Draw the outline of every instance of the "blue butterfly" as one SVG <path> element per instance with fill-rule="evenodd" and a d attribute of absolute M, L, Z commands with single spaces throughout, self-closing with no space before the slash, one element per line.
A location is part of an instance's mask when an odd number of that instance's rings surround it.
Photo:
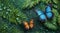
<path fill-rule="evenodd" d="M 38 10 L 36 10 L 36 12 L 39 16 L 39 18 L 41 21 L 45 21 L 46 20 L 46 16 L 45 15 L 43 12 L 44 11 Z"/>
<path fill-rule="evenodd" d="M 50 19 L 53 17 L 53 14 L 50 6 L 48 5 L 45 10 L 47 18 Z"/>

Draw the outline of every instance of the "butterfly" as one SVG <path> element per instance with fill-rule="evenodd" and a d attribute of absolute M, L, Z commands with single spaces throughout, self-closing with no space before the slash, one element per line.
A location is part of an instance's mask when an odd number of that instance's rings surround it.
<path fill-rule="evenodd" d="M 51 19 L 53 16 L 52 10 L 50 6 L 49 5 L 45 8 L 45 12 L 48 19 Z"/>
<path fill-rule="evenodd" d="M 30 23 L 26 22 L 25 20 L 24 24 L 23 22 L 25 30 L 28 30 L 33 28 L 34 27 L 34 23 L 32 18 L 30 21 Z"/>
<path fill-rule="evenodd" d="M 28 22 L 24 21 L 26 22 L 23 22 L 24 28 L 25 30 L 29 30 L 29 27 Z"/>
<path fill-rule="evenodd" d="M 36 10 L 36 12 L 39 16 L 39 20 L 44 21 L 46 20 L 46 17 L 43 11 L 39 10 Z"/>
<path fill-rule="evenodd" d="M 30 28 L 31 30 L 34 26 L 34 22 L 32 18 L 30 21 L 30 26 L 29 24 Z"/>

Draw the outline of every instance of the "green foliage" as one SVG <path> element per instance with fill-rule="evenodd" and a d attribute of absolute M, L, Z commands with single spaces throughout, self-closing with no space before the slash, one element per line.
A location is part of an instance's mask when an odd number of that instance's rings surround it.
<path fill-rule="evenodd" d="M 2 16 L 2 17 L 7 19 L 11 22 L 17 24 L 17 23 L 21 23 L 22 20 L 26 20 L 27 18 L 27 16 L 22 12 L 16 8 L 11 4 L 9 3 L 10 6 L 7 5 L 9 4 L 7 4 L 1 3 L 1 6 L 0 8 L 2 9 L 0 13 L 1 15 L 0 16 Z M 7 3 L 7 2 L 6 1 L 6 3 Z M 3 4 L 3 7 L 2 5 Z"/>
<path fill-rule="evenodd" d="M 57 26 L 56 26 L 53 24 L 49 22 L 46 22 L 45 25 L 46 26 L 50 29 L 55 30 L 57 30 Z"/>
<path fill-rule="evenodd" d="M 11 0 L 12 3 L 16 5 L 13 5 L 21 9 L 28 8 L 26 7 L 30 8 L 39 3 L 41 1 L 39 0 L 22 0 L 24 1 L 20 0 L 16 1 L 18 0 Z"/>
<path fill-rule="evenodd" d="M 58 24 L 60 27 L 60 14 L 58 17 Z"/>
<path fill-rule="evenodd" d="M 22 29 L 17 28 L 18 26 L 12 24 L 6 20 L 3 20 L 0 16 L 0 33 L 21 33 L 19 32 L 24 33 L 22 30 Z"/>
<path fill-rule="evenodd" d="M 56 0 L 51 0 L 56 4 L 58 4 L 58 1 Z"/>
<path fill-rule="evenodd" d="M 22 30 L 23 28 L 22 29 L 20 25 L 22 23 L 22 21 L 29 21 L 29 19 L 34 18 L 35 19 L 35 22 L 34 22 L 35 25 L 34 28 L 31 31 L 29 30 L 29 31 L 27 31 L 27 33 L 53 33 L 54 32 L 55 33 L 55 31 L 53 31 L 53 30 L 57 30 L 58 28 L 57 22 L 60 25 L 60 14 L 59 13 L 60 13 L 60 11 L 59 10 L 57 10 L 57 8 L 58 6 L 60 7 L 60 6 L 59 6 L 60 4 L 57 6 L 56 4 L 58 4 L 58 0 L 0 0 L 0 16 L 1 18 L 0 19 L 3 17 L 4 19 L 7 19 L 7 21 L 5 21 L 2 19 L 2 20 L 0 20 L 0 33 L 24 33 L 24 30 Z M 32 10 L 34 6 L 37 9 L 39 8 L 40 10 L 45 11 L 45 8 L 48 3 L 48 2 L 51 2 L 53 4 L 52 11 L 54 13 L 54 17 L 52 18 L 52 20 L 48 20 L 42 25 L 37 22 L 37 18 L 34 17 L 37 17 L 36 13 L 34 12 L 34 10 Z M 25 10 L 25 8 L 29 8 L 29 10 L 28 9 Z M 45 29 L 44 27 L 47 27 L 48 29 Z M 11 23 L 14 23 L 14 24 L 11 24 Z M 31 7 L 32 9 L 30 9 Z M 17 24 L 16 26 L 15 24 Z M 50 31 L 50 30 L 52 30 Z M 39 2 L 40 2 L 40 3 Z M 55 8 L 56 8 L 56 9 Z M 24 9 L 24 10 L 23 10 Z M 10 25 L 9 24 L 10 24 Z M 44 26 L 43 26 L 44 25 Z M 52 32 L 53 31 L 53 32 Z M 57 31 L 56 32 L 57 32 Z"/>
<path fill-rule="evenodd" d="M 60 15 L 60 1 L 58 1 L 58 12 Z"/>

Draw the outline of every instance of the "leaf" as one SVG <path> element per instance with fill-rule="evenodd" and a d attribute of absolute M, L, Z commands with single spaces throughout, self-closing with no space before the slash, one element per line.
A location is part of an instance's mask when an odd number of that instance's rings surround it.
<path fill-rule="evenodd" d="M 58 24 L 60 27 L 60 14 L 58 17 Z"/>
<path fill-rule="evenodd" d="M 20 0 L 13 0 L 9 1 L 16 5 L 13 6 L 16 6 L 21 9 L 28 8 L 26 7 L 30 8 L 37 4 L 37 2 L 38 4 L 40 0 L 22 0 L 24 1 Z"/>
<path fill-rule="evenodd" d="M 57 26 L 54 25 L 49 22 L 46 22 L 44 25 L 48 28 L 53 30 L 57 30 Z"/>

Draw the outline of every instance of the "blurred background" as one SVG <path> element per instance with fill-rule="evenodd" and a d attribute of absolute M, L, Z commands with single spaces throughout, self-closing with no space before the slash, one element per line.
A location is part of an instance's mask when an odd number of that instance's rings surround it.
<path fill-rule="evenodd" d="M 0 0 L 0 33 L 60 33 L 60 0 Z M 39 9 L 45 12 L 45 9 L 48 4 L 52 4 L 52 11 L 54 15 L 52 19 L 48 20 L 47 18 L 47 21 L 43 22 L 45 23 L 41 23 L 39 20 L 38 22 L 39 18 L 35 11 L 37 9 Z M 26 31 L 25 31 L 23 26 L 22 25 L 23 21 L 28 21 L 29 22 L 33 17 L 34 21 L 34 28 L 30 30 Z"/>

